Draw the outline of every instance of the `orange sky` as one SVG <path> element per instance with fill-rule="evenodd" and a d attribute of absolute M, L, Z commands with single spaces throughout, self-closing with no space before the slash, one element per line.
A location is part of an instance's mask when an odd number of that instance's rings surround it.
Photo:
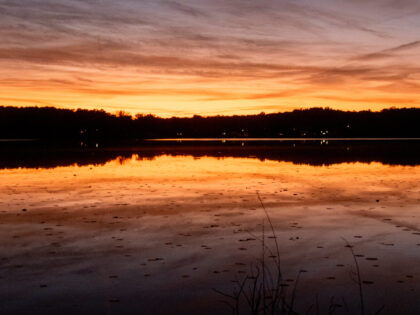
<path fill-rule="evenodd" d="M 162 116 L 176 116 L 228 114 L 244 114 L 285 111 L 297 108 L 324 106 L 349 110 L 371 109 L 376 110 L 386 107 L 420 107 L 420 2 L 413 0 L 373 0 L 369 1 L 321 0 L 280 1 L 268 0 L 253 1 L 241 0 L 192 0 L 176 1 L 164 0 L 136 1 L 26 0 L 18 1 L 6 0 L 0 2 L 0 104 L 22 106 L 34 105 L 73 108 L 99 108 L 112 112 L 123 110 L 133 113 L 150 113 Z"/>

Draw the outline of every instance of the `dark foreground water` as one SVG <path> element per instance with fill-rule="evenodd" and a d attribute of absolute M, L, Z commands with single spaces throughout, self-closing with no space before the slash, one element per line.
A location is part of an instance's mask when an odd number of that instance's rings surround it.
<path fill-rule="evenodd" d="M 419 141 L 368 141 L 257 143 L 228 142 L 224 143 L 148 143 L 139 147 L 95 149 L 47 148 L 34 145 L 8 145 L 0 148 L 0 314 L 229 314 L 235 300 L 228 297 L 238 295 L 239 314 L 251 313 L 247 298 L 261 294 L 260 309 L 278 296 L 284 298 L 283 306 L 302 314 L 326 314 L 333 308 L 335 314 L 357 314 L 362 312 L 361 301 L 366 314 L 373 314 L 380 309 L 382 314 L 419 314 L 420 306 L 420 149 Z M 281 277 L 277 277 L 276 263 L 280 263 Z M 253 284 L 265 288 L 264 292 L 254 288 Z"/>

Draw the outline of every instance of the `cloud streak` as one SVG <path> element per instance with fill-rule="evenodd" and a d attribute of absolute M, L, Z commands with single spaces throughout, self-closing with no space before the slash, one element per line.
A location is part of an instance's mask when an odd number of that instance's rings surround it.
<path fill-rule="evenodd" d="M 393 47 L 379 51 L 359 56 L 353 59 L 362 61 L 365 60 L 373 60 L 377 59 L 390 58 L 396 56 L 394 55 L 400 53 L 405 52 L 411 50 L 420 48 L 420 40 L 416 40 L 408 43 L 403 44 Z"/>

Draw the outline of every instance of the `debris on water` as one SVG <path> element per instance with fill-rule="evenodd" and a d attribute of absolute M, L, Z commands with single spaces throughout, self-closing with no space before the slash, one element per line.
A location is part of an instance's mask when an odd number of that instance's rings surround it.
<path fill-rule="evenodd" d="M 239 239 L 239 242 L 253 241 L 257 239 L 254 238 L 248 238 L 244 239 Z"/>
<path fill-rule="evenodd" d="M 381 243 L 381 245 L 388 246 L 394 246 L 394 243 Z"/>

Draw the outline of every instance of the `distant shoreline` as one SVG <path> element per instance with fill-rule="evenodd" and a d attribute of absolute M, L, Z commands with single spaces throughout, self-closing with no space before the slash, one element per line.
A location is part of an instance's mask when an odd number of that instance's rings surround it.
<path fill-rule="evenodd" d="M 409 140 L 420 141 L 420 138 L 414 138 L 164 138 L 148 139 L 144 139 L 144 141 L 153 142 L 163 141 L 167 141 L 171 142 L 178 141 L 192 142 L 197 141 L 207 141 L 211 142 L 216 141 L 239 141 L 237 142 L 246 141 L 257 141 L 255 142 L 262 141 L 323 141 L 321 140 L 330 141 L 404 141 Z"/>
<path fill-rule="evenodd" d="M 122 113 L 114 115 L 102 111 L 80 110 L 75 111 L 53 108 L 41 108 L 33 107 L 21 108 L 0 106 L 0 137 L 8 142 L 15 138 L 25 142 L 39 140 L 59 143 L 72 142 L 82 145 L 86 144 L 95 146 L 102 143 L 114 143 L 119 144 L 142 140 L 151 141 L 176 141 L 180 139 L 184 141 L 198 141 L 220 141 L 297 141 L 325 140 L 330 141 L 341 139 L 350 140 L 371 140 L 392 139 L 399 140 L 420 139 L 420 108 L 387 109 L 379 112 L 362 111 L 358 112 L 346 112 L 324 108 L 313 108 L 305 110 L 295 110 L 291 112 L 242 116 L 216 116 L 208 117 L 196 116 L 189 118 L 161 118 L 151 115 L 138 115 L 134 117 Z"/>
<path fill-rule="evenodd" d="M 1 139 L 0 137 L 0 142 L 33 142 L 41 140 L 39 139 Z"/>
<path fill-rule="evenodd" d="M 234 144 L 244 145 L 244 143 L 259 145 L 267 145 L 265 144 L 277 145 L 296 142 L 297 143 L 318 143 L 322 144 L 343 143 L 355 143 L 359 142 L 370 143 L 379 142 L 386 143 L 410 142 L 416 144 L 416 142 L 420 144 L 420 137 L 375 137 L 341 138 L 337 137 L 325 138 L 311 138 L 161 138 L 133 139 L 129 138 L 125 139 L 114 139 L 110 141 L 97 140 L 89 143 L 70 139 L 38 139 L 10 138 L 0 139 L 0 144 L 1 148 L 14 147 L 48 147 L 55 148 L 59 147 L 64 148 L 68 147 L 75 148 L 90 148 L 95 149 L 108 147 L 141 147 L 151 145 L 160 145 L 158 144 L 168 145 L 185 144 L 186 146 L 203 145 L 224 145 L 229 143 Z"/>

